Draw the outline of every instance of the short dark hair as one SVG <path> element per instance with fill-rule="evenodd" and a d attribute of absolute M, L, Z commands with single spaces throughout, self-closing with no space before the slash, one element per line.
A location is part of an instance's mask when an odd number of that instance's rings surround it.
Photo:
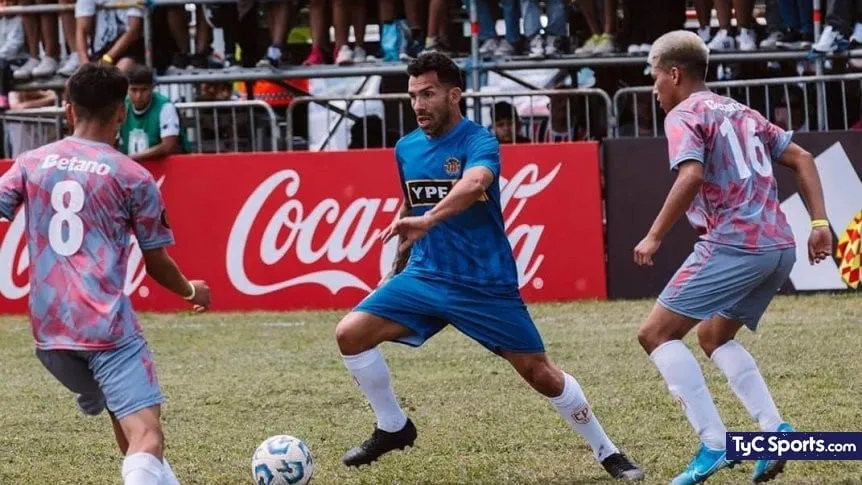
<path fill-rule="evenodd" d="M 510 120 L 516 123 L 517 119 L 517 114 L 514 110 L 512 104 L 504 101 L 499 101 L 493 105 L 494 116 L 493 117 L 495 123 L 504 120 Z"/>
<path fill-rule="evenodd" d="M 429 72 L 436 72 L 438 78 L 441 83 L 454 87 L 463 88 L 462 76 L 460 69 L 453 60 L 444 54 L 437 52 L 430 52 L 422 54 L 408 64 L 407 71 L 409 76 L 416 77 Z"/>
<path fill-rule="evenodd" d="M 129 85 L 153 85 L 155 82 L 153 71 L 145 65 L 139 64 L 135 64 L 128 74 Z"/>
<path fill-rule="evenodd" d="M 71 102 L 76 116 L 82 119 L 90 119 L 107 122 L 119 106 L 123 104 L 128 90 L 128 80 L 115 66 L 101 64 L 89 63 L 83 65 L 71 76 L 66 85 L 66 98 Z"/>

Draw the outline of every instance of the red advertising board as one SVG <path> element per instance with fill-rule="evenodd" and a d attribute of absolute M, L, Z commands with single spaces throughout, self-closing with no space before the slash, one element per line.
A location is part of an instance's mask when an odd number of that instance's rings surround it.
<path fill-rule="evenodd" d="M 378 236 L 399 211 L 402 194 L 391 149 L 347 152 L 202 155 L 182 156 L 146 164 L 160 184 L 177 244 L 168 250 L 189 278 L 208 280 L 213 292 L 213 310 L 277 310 L 350 307 L 370 292 L 392 265 L 396 241 L 383 246 Z M 598 145 L 591 143 L 503 146 L 502 201 L 507 231 L 517 262 L 522 293 L 528 302 L 606 297 L 606 288 L 598 154 Z M 26 249 L 23 210 L 12 223 L 0 220 L 0 313 L 24 313 L 27 308 L 29 258 Z M 144 273 L 139 249 L 133 249 L 125 287 L 137 310 L 164 311 L 186 308 L 185 302 L 161 288 Z M 1 162 L 0 173 L 8 169 L 9 162 Z"/>

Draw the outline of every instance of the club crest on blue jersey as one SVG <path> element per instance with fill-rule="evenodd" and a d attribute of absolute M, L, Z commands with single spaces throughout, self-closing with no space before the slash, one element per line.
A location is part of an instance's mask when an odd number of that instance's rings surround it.
<path fill-rule="evenodd" d="M 459 175 L 461 171 L 461 161 L 454 157 L 450 157 L 444 162 L 443 167 L 447 175 L 452 176 Z"/>

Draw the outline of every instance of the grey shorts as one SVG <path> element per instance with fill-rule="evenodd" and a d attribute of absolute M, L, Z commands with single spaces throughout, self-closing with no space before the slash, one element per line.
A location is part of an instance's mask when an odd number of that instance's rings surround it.
<path fill-rule="evenodd" d="M 717 314 L 732 320 L 740 321 L 754 331 L 770 302 L 787 279 L 796 261 L 796 251 L 794 247 L 763 252 L 757 252 L 703 241 L 696 243 L 692 253 L 679 269 L 658 298 L 659 304 L 677 314 L 700 320 L 707 320 Z"/>
<path fill-rule="evenodd" d="M 144 338 L 138 338 L 116 349 L 108 351 L 36 350 L 37 356 L 48 371 L 71 391 L 79 395 L 78 402 L 83 412 L 90 415 L 97 415 L 106 407 L 119 419 L 146 408 L 161 404 L 164 400 L 156 374 L 151 352 Z"/>

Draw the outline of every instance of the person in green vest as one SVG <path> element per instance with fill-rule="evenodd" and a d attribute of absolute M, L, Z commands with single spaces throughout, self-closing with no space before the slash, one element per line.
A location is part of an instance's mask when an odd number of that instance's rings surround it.
<path fill-rule="evenodd" d="M 129 82 L 128 94 L 125 101 L 126 107 L 126 118 L 119 131 L 119 150 L 136 161 L 158 159 L 172 154 L 188 152 L 186 138 L 181 127 L 178 111 L 168 97 L 154 91 L 154 76 L 152 70 L 143 65 L 135 65 L 128 74 Z"/>

